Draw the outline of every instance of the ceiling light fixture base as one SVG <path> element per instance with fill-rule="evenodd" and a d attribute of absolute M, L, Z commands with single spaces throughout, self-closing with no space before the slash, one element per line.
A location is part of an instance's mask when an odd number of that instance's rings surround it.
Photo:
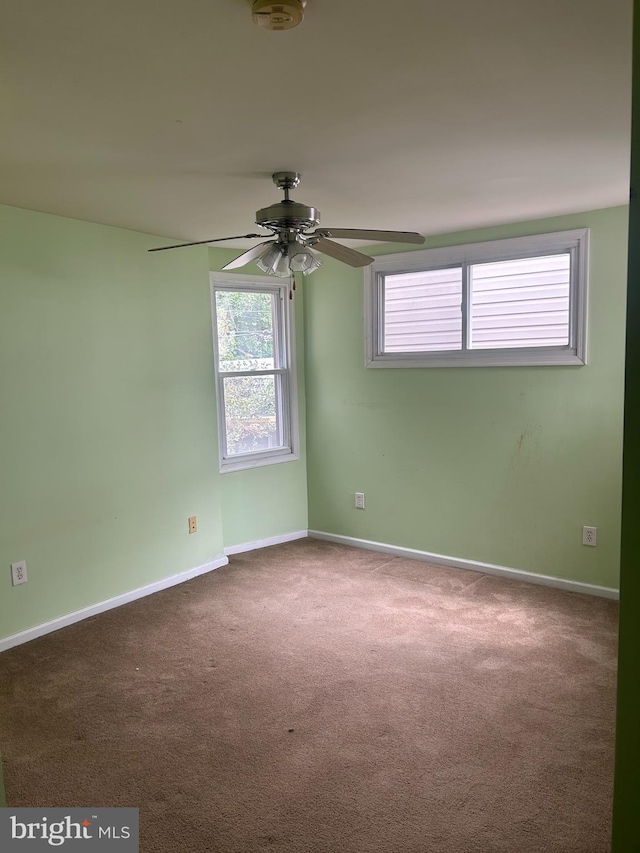
<path fill-rule="evenodd" d="M 304 17 L 304 8 L 307 0 L 283 0 L 283 2 L 273 2 L 273 0 L 253 0 L 252 7 L 252 17 L 255 23 L 262 28 L 274 31 L 280 31 L 294 28 L 300 24 Z"/>
<path fill-rule="evenodd" d="M 299 185 L 301 177 L 299 173 L 292 171 L 280 171 L 273 173 L 272 180 L 277 187 L 282 190 L 290 190 L 295 188 Z"/>

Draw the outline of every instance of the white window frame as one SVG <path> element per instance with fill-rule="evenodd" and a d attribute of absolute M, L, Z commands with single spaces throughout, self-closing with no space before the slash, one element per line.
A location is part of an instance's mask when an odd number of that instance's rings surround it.
<path fill-rule="evenodd" d="M 370 368 L 460 367 L 507 366 L 582 365 L 587 364 L 588 243 L 589 228 L 560 232 L 380 256 L 365 271 L 365 365 Z M 571 256 L 569 330 L 569 346 L 468 349 L 468 320 L 470 309 L 469 267 L 474 264 L 518 259 L 568 252 Z M 431 270 L 450 266 L 462 266 L 463 279 L 462 302 L 463 322 L 462 351 L 413 352 L 383 352 L 383 296 L 384 276 L 389 275 Z"/>
<path fill-rule="evenodd" d="M 289 298 L 289 279 L 257 275 L 240 275 L 212 272 L 210 276 L 211 303 L 218 431 L 219 471 L 223 473 L 291 461 L 299 460 L 299 431 L 295 341 L 295 323 L 294 300 Z M 275 343 L 280 353 L 281 366 L 273 370 L 226 373 L 219 371 L 217 322 L 215 294 L 219 290 L 270 293 L 277 295 L 276 327 L 274 331 Z M 259 375 L 269 375 L 280 374 L 282 391 L 278 404 L 283 432 L 284 447 L 238 454 L 226 454 L 226 423 L 224 407 L 224 378 L 230 376 Z"/>

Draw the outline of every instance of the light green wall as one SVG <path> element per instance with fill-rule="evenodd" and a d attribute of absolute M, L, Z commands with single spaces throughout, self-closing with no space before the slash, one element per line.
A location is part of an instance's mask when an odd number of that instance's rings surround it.
<path fill-rule="evenodd" d="M 233 257 L 234 250 L 208 251 L 206 247 L 151 255 L 145 250 L 163 241 L 156 237 L 0 205 L 0 483 L 0 638 L 202 564 L 223 553 L 223 547 L 307 528 L 303 354 L 299 340 L 298 392 L 301 411 L 302 452 L 300 461 L 219 475 L 208 270 Z M 14 589 L 10 583 L 10 562 L 27 560 L 29 583 Z M 297 325 L 302 336 L 302 292 L 297 290 Z M 187 534 L 187 517 L 198 517 L 198 534 Z"/>
<path fill-rule="evenodd" d="M 583 227 L 591 228 L 589 320 L 589 363 L 587 367 L 371 369 L 364 368 L 363 273 L 330 260 L 308 281 L 305 297 L 306 373 L 308 435 L 309 528 L 607 586 L 618 586 L 627 225 L 628 208 L 623 207 L 431 238 L 427 248 Z M 598 547 L 590 548 L 581 545 L 582 525 L 598 526 Z M 354 491 L 366 492 L 366 511 L 354 510 Z"/>
<path fill-rule="evenodd" d="M 223 553 L 217 449 L 207 254 L 206 248 L 148 255 L 146 249 L 160 241 L 143 234 L 0 206 L 0 483 L 0 638 L 198 565 Z M 13 589 L 10 583 L 10 562 L 27 560 L 28 584 Z M 187 534 L 187 517 L 198 517 L 198 534 Z"/>
<path fill-rule="evenodd" d="M 295 292 L 294 305 L 296 325 L 297 373 L 297 387 L 300 434 L 300 460 L 248 470 L 224 472 L 221 476 L 222 513 L 225 547 L 229 547 L 307 529 L 308 525 L 307 498 L 304 357 L 303 298 L 305 282 L 299 281 Z M 217 272 L 243 250 L 212 248 L 209 252 L 210 269 Z M 261 273 L 254 263 L 237 272 L 240 281 L 243 271 L 253 276 Z"/>
<path fill-rule="evenodd" d="M 306 434 L 302 328 L 303 288 L 305 301 L 308 465 L 311 522 L 307 522 L 304 440 L 301 461 L 220 475 L 218 469 L 208 271 L 222 266 L 236 251 L 200 249 L 149 255 L 145 250 L 159 240 L 143 234 L 0 206 L 0 550 L 0 638 L 200 564 L 222 553 L 223 547 L 312 528 L 612 586 L 617 584 L 619 521 L 624 293 L 627 210 L 622 208 L 431 239 L 432 246 L 586 226 L 591 227 L 590 366 L 583 368 L 368 370 L 364 369 L 362 275 L 330 260 L 298 289 L 296 300 L 302 438 Z M 13 590 L 10 584 L 9 563 L 26 558 L 30 582 Z M 582 524 L 598 525 L 599 547 L 588 550 L 579 544 Z M 367 493 L 366 511 L 351 508 L 356 489 Z M 189 537 L 185 519 L 198 515 L 199 534 Z"/>

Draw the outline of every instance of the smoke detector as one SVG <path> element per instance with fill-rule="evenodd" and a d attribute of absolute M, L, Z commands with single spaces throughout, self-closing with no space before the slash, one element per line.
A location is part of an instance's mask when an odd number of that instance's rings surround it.
<path fill-rule="evenodd" d="M 259 26 L 274 31 L 290 29 L 299 25 L 303 19 L 306 0 L 284 0 L 284 2 L 272 2 L 272 0 L 253 0 L 252 7 L 252 15 L 254 22 Z"/>

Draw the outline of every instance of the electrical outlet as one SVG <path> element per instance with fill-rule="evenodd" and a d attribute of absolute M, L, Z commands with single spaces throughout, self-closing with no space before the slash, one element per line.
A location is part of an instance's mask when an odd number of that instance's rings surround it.
<path fill-rule="evenodd" d="M 12 586 L 16 586 L 27 582 L 27 576 L 26 561 L 20 561 L 12 564 L 11 565 Z"/>
<path fill-rule="evenodd" d="M 582 541 L 583 545 L 595 547 L 597 543 L 597 527 L 585 526 L 583 528 L 583 534 Z"/>
<path fill-rule="evenodd" d="M 355 492 L 355 508 L 363 510 L 365 509 L 365 494 L 360 492 Z"/>
<path fill-rule="evenodd" d="M 197 531 L 197 520 L 196 516 L 191 516 L 193 517 L 189 517 L 188 522 L 189 534 L 196 533 Z"/>

